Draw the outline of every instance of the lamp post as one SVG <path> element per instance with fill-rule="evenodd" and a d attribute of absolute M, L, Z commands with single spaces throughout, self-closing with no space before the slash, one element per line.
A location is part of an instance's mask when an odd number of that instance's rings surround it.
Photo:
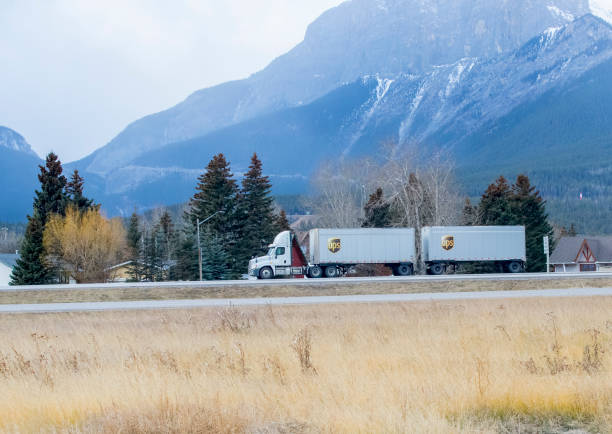
<path fill-rule="evenodd" d="M 200 238 L 200 227 L 201 225 L 209 220 L 216 215 L 225 212 L 221 210 L 219 210 L 208 217 L 202 221 L 200 221 L 198 217 L 197 222 L 197 231 L 198 253 L 199 275 L 199 280 L 201 281 L 203 280 L 202 273 L 202 254 Z"/>

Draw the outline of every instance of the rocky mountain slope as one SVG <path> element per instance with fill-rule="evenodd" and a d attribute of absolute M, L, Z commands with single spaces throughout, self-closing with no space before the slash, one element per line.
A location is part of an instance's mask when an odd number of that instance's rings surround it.
<path fill-rule="evenodd" d="M 242 81 L 231 82 L 196 92 L 180 104 L 166 111 L 149 116 L 131 124 L 107 145 L 82 161 L 80 166 L 90 172 L 104 176 L 118 167 L 124 166 L 139 156 L 170 143 L 189 139 L 275 110 L 307 104 L 338 87 L 367 75 L 423 74 L 435 66 L 453 63 L 465 57 L 486 58 L 517 48 L 531 38 L 549 28 L 561 26 L 591 11 L 589 0 L 352 0 L 328 11 L 309 26 L 303 42 L 261 71 Z"/>
<path fill-rule="evenodd" d="M 31 211 L 34 190 L 37 186 L 37 168 L 42 161 L 23 137 L 12 129 L 0 126 L 0 196 L 1 200 L 0 209 L 0 221 L 8 222 L 23 221 L 27 213 Z"/>

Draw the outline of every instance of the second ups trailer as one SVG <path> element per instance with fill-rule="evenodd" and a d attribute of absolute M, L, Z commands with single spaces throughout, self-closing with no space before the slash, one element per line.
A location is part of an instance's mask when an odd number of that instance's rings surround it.
<path fill-rule="evenodd" d="M 525 228 L 521 226 L 459 226 L 455 227 L 423 227 L 421 233 L 422 257 L 430 274 L 438 275 L 443 273 L 448 265 L 455 265 L 468 262 L 490 262 L 502 266 L 511 273 L 518 273 L 524 271 L 526 259 Z"/>

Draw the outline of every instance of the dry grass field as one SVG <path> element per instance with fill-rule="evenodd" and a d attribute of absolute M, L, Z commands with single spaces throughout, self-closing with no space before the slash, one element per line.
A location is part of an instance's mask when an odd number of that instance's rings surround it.
<path fill-rule="evenodd" d="M 0 432 L 182 433 L 231 432 L 271 433 L 362 432 L 448 433 L 463 432 L 612 432 L 612 298 L 588 298 L 393 304 L 345 305 L 243 309 L 26 315 L 0 315 Z"/>

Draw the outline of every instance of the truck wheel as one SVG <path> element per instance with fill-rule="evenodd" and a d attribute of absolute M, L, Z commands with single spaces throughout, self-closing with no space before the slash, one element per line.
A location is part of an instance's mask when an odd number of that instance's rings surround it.
<path fill-rule="evenodd" d="M 395 273 L 394 274 L 398 276 L 409 276 L 413 274 L 413 270 L 412 265 L 408 264 L 398 264 L 394 269 Z"/>
<path fill-rule="evenodd" d="M 443 264 L 435 263 L 437 264 L 432 264 L 430 267 L 430 271 L 432 275 L 440 275 L 444 273 L 445 268 Z"/>
<path fill-rule="evenodd" d="M 261 269 L 259 273 L 259 278 L 265 280 L 272 279 L 274 276 L 273 270 L 269 267 L 265 267 Z"/>
<path fill-rule="evenodd" d="M 310 267 L 309 272 L 309 277 L 314 278 L 321 278 L 323 274 L 323 271 L 321 267 L 317 266 L 312 266 L 314 267 Z"/>
<path fill-rule="evenodd" d="M 516 261 L 511 261 L 507 266 L 508 271 L 511 273 L 520 273 L 522 270 L 522 265 L 520 262 Z"/>
<path fill-rule="evenodd" d="M 335 278 L 339 277 L 339 273 L 340 275 L 338 268 L 334 266 L 330 266 L 325 268 L 325 276 L 328 278 Z"/>

